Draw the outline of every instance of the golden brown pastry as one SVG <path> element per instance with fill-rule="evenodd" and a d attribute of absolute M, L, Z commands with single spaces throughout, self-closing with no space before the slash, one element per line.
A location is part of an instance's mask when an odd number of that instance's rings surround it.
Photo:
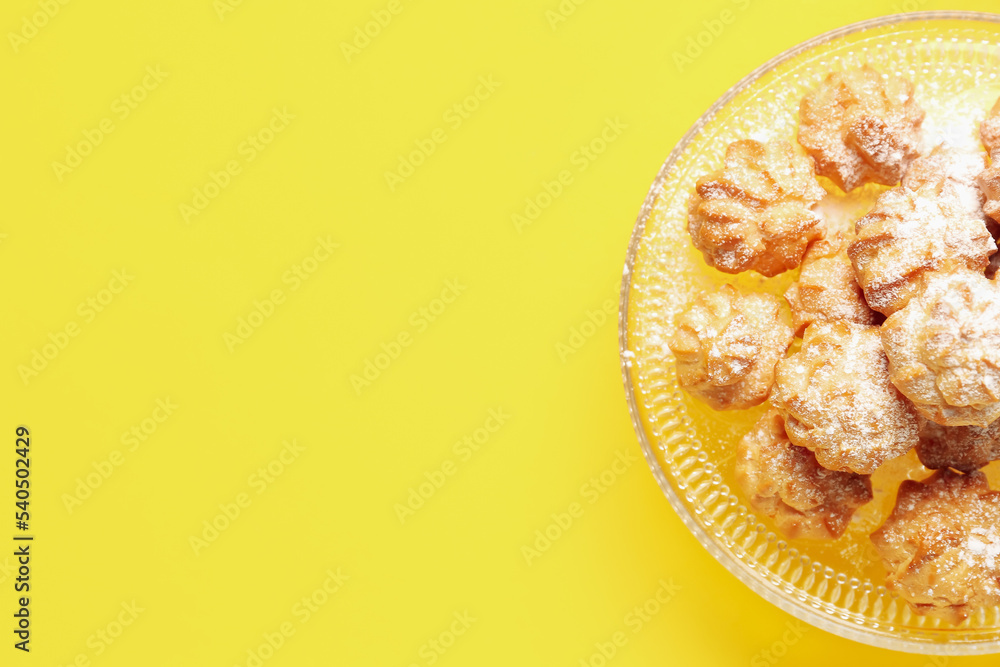
<path fill-rule="evenodd" d="M 796 154 L 789 143 L 782 141 L 762 142 L 742 139 L 727 146 L 724 169 L 700 178 L 690 205 L 688 227 L 692 240 L 710 266 L 727 273 L 755 270 L 766 276 L 773 276 L 798 266 L 809 243 L 823 236 L 823 220 L 810 208 L 826 194 L 815 180 L 811 158 Z"/>
<path fill-rule="evenodd" d="M 1000 605 L 1000 493 L 990 490 L 985 476 L 980 471 L 966 475 L 942 469 L 923 482 L 908 480 L 901 484 L 894 510 L 883 526 L 870 537 L 887 570 L 886 588 L 899 593 L 916 613 L 940 618 L 957 624 L 978 608 Z"/>
<path fill-rule="evenodd" d="M 932 469 L 952 468 L 964 472 L 971 472 L 984 466 L 991 461 L 1000 459 L 1000 418 L 987 426 L 944 426 L 925 419 L 922 424 L 916 451 L 920 460 L 925 467 Z"/>
<path fill-rule="evenodd" d="M 983 211 L 992 220 L 991 231 L 995 238 L 1000 238 L 1000 219 L 1000 100 L 999 98 L 980 126 L 980 134 L 983 143 L 992 159 L 992 165 L 981 173 L 978 178 L 978 184 L 985 199 Z"/>
<path fill-rule="evenodd" d="M 977 178 L 977 182 L 985 200 L 983 207 L 983 212 L 995 223 L 1000 222 L 1000 153 L 997 158 L 990 167 L 982 171 Z M 992 232 L 996 233 L 997 229 L 995 226 Z"/>
<path fill-rule="evenodd" d="M 768 294 L 741 294 L 730 285 L 724 285 L 718 291 L 702 293 L 687 310 L 679 316 L 676 333 L 669 342 L 669 347 L 676 357 L 678 377 L 681 387 L 718 410 L 747 408 L 761 403 L 767 398 L 774 380 L 775 365 L 784 355 L 794 336 L 778 297 Z"/>
<path fill-rule="evenodd" d="M 809 450 L 794 445 L 788 440 L 780 413 L 772 407 L 739 443 L 736 462 L 736 479 L 754 508 L 773 519 L 778 529 L 788 538 L 835 539 L 843 534 L 855 510 L 872 499 L 870 479 L 866 476 L 828 470 L 819 465 L 815 457 Z"/>
<path fill-rule="evenodd" d="M 899 182 L 909 162 L 918 156 L 919 131 L 925 114 L 914 101 L 912 83 L 907 79 L 893 75 L 884 76 L 869 65 L 858 68 L 829 74 L 817 89 L 803 98 L 800 107 L 799 142 L 815 160 L 817 173 L 830 178 L 846 192 L 866 183 L 893 185 Z"/>
<path fill-rule="evenodd" d="M 987 163 L 984 153 L 946 148 L 939 146 L 926 156 L 915 159 L 906 171 L 901 183 L 904 188 L 914 191 L 921 191 L 954 200 L 960 206 L 962 211 L 972 217 L 982 217 L 981 209 L 984 202 L 984 197 L 978 186 L 977 179 Z"/>
<path fill-rule="evenodd" d="M 993 254 L 990 258 L 985 274 L 986 277 L 991 280 L 995 279 L 997 274 L 1000 269 L 1000 252 Z"/>
<path fill-rule="evenodd" d="M 814 242 L 806 252 L 798 281 L 790 286 L 784 295 L 791 307 L 793 326 L 798 334 L 811 323 L 844 320 L 861 324 L 875 324 L 881 321 L 879 315 L 870 309 L 864 298 L 863 293 L 855 278 L 854 270 L 847 252 L 848 240 L 844 234 L 839 234 Z"/>
<path fill-rule="evenodd" d="M 788 436 L 793 443 L 811 450 L 821 465 L 832 470 L 870 474 L 886 461 L 906 453 L 918 442 L 918 422 L 916 412 L 889 380 L 888 362 L 883 351 L 878 328 L 844 321 L 811 324 L 805 331 L 801 349 L 778 363 L 772 401 L 785 417 Z"/>
<path fill-rule="evenodd" d="M 992 155 L 1000 152 L 1000 99 L 998 99 L 980 126 L 980 134 L 982 141 L 988 152 Z"/>
<path fill-rule="evenodd" d="M 983 275 L 996 248 L 980 209 L 981 197 L 975 184 L 975 176 L 985 163 L 982 155 L 952 151 L 939 151 L 914 161 L 901 187 L 882 193 L 871 211 L 856 223 L 857 239 L 848 248 L 858 281 L 871 308 L 888 316 L 904 307 L 913 296 L 925 289 L 926 281 L 935 275 L 969 269 Z"/>
<path fill-rule="evenodd" d="M 1000 100 L 999 98 L 980 126 L 980 133 L 983 143 L 991 157 L 993 163 L 978 176 L 977 182 L 984 197 L 983 212 L 989 219 L 989 228 L 995 239 L 1000 238 Z M 1000 260 L 993 260 L 990 268 L 987 272 L 988 277 L 996 274 L 996 265 Z"/>
<path fill-rule="evenodd" d="M 940 424 L 951 426 L 971 425 L 986 426 L 1000 417 L 1000 288 L 981 274 L 967 271 L 938 277 L 930 282 L 925 292 L 912 299 L 906 307 L 888 318 L 882 327 L 882 340 L 890 365 L 890 376 L 894 385 L 910 400 L 924 417 Z"/>

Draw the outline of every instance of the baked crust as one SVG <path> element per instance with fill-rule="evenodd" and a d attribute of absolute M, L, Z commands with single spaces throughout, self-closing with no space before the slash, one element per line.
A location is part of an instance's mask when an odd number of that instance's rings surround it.
<path fill-rule="evenodd" d="M 884 76 L 869 65 L 858 68 L 829 74 L 819 87 L 804 97 L 800 106 L 799 142 L 815 160 L 817 173 L 831 179 L 846 192 L 868 183 L 891 185 L 898 183 L 910 161 L 918 156 L 919 131 L 925 114 L 914 100 L 912 82 L 895 74 Z"/>
<path fill-rule="evenodd" d="M 676 357 L 679 383 L 685 390 L 718 410 L 747 408 L 762 403 L 768 396 L 774 380 L 775 365 L 784 355 L 793 338 L 793 333 L 779 298 L 773 295 L 756 293 L 742 294 L 730 285 L 723 285 L 718 291 L 702 293 L 678 319 L 676 332 L 669 342 L 669 347 Z"/>
<path fill-rule="evenodd" d="M 926 419 L 948 426 L 986 426 L 1000 417 L 1000 287 L 980 274 L 968 271 L 936 277 L 930 282 L 925 292 L 910 301 L 906 307 L 889 317 L 882 326 L 882 340 L 889 363 L 891 381 Z"/>
<path fill-rule="evenodd" d="M 869 475 L 885 462 L 909 451 L 918 441 L 918 421 L 915 409 L 890 382 L 888 361 L 883 351 L 878 327 L 837 321 L 810 325 L 805 331 L 801 350 L 778 363 L 773 401 L 786 420 L 785 428 L 792 442 L 813 452 L 820 464 L 829 469 Z"/>
<path fill-rule="evenodd" d="M 769 277 L 799 266 L 809 243 L 823 236 L 823 221 L 810 207 L 827 194 L 815 179 L 811 158 L 796 154 L 790 143 L 782 141 L 762 142 L 742 139 L 727 146 L 724 168 L 699 179 L 689 207 L 688 229 L 695 247 L 699 249 L 710 266 L 727 273 L 754 270 Z"/>
<path fill-rule="evenodd" d="M 792 444 L 785 431 L 783 418 L 778 410 L 771 408 L 739 443 L 736 462 L 736 479 L 754 508 L 773 519 L 779 530 L 788 538 L 837 539 L 843 534 L 855 510 L 872 499 L 871 485 L 868 476 L 829 470 L 820 466 L 815 457 L 809 450 Z"/>
<path fill-rule="evenodd" d="M 925 289 L 927 280 L 941 274 L 970 270 L 984 275 L 991 255 L 996 252 L 996 245 L 986 225 L 981 209 L 982 198 L 975 180 L 986 161 L 981 154 L 942 150 L 914 161 L 901 187 L 887 191 L 878 198 L 872 210 L 856 223 L 857 238 L 848 248 L 858 282 L 870 307 L 888 316 L 906 306 L 911 298 Z"/>
<path fill-rule="evenodd" d="M 815 322 L 826 322 L 844 320 L 860 324 L 872 325 L 881 322 L 879 315 L 870 308 L 864 298 L 863 292 L 856 280 L 853 266 L 847 253 L 848 237 L 841 232 L 815 242 L 809 248 L 804 258 L 798 281 L 792 284 L 784 295 L 791 308 L 793 326 L 799 334 L 809 325 Z"/>
<path fill-rule="evenodd" d="M 922 425 L 916 450 L 919 458 L 924 466 L 931 469 L 951 468 L 964 472 L 971 472 L 980 468 L 994 460 L 1000 459 L 1000 418 L 987 426 L 945 426 L 925 419 Z"/>
<path fill-rule="evenodd" d="M 886 568 L 886 588 L 899 593 L 916 613 L 941 618 L 952 623 L 959 623 L 978 608 L 996 606 L 1000 601 L 1000 492 L 990 491 L 985 475 L 979 471 L 966 475 L 942 469 L 923 482 L 908 480 L 901 484 L 894 509 L 882 527 L 871 535 L 871 539 Z"/>

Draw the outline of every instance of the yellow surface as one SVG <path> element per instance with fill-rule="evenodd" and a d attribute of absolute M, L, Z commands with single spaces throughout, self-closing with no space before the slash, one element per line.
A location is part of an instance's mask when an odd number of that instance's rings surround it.
<path fill-rule="evenodd" d="M 256 0 L 188 0 L 158 4 L 103 0 L 9 0 L 0 11 L 7 43 L 0 62 L 5 117 L 0 228 L 0 436 L 10 447 L 0 470 L 7 521 L 0 529 L 0 614 L 5 620 L 0 665 L 387 665 L 942 664 L 940 660 L 870 649 L 797 624 L 726 573 L 682 526 L 639 457 L 620 386 L 614 311 L 626 242 L 645 191 L 673 144 L 712 101 L 750 70 L 788 47 L 831 28 L 905 8 L 991 10 L 996 3 L 723 1 L 706 3 L 412 2 L 267 3 Z M 31 428 L 31 653 L 14 650 L 14 428 Z M 718 32 L 689 63 L 675 57 L 705 30 Z M 993 664 L 980 659 L 951 659 L 948 664 Z"/>

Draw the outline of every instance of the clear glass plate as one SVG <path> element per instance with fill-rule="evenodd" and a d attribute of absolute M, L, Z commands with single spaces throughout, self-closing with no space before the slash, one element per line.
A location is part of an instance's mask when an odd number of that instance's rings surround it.
<path fill-rule="evenodd" d="M 962 12 L 925 12 L 885 17 L 845 27 L 803 43 L 766 63 L 730 89 L 700 118 L 671 152 L 647 195 L 630 241 L 621 293 L 619 341 L 628 406 L 647 461 L 661 488 L 690 531 L 724 566 L 763 597 L 801 620 L 844 637 L 885 648 L 921 653 L 959 655 L 1000 652 L 1000 608 L 982 610 L 957 626 L 913 614 L 903 600 L 885 589 L 883 569 L 867 538 L 891 509 L 900 480 L 928 475 L 913 453 L 886 464 L 873 478 L 875 500 L 858 512 L 844 536 L 832 542 L 782 539 L 769 519 L 755 514 L 734 482 L 735 444 L 768 407 L 718 413 L 681 392 L 677 384 L 673 358 L 666 345 L 677 313 L 699 292 L 727 281 L 743 289 L 782 293 L 797 276 L 797 270 L 769 279 L 751 272 L 732 277 L 707 267 L 686 233 L 687 202 L 698 176 L 719 168 L 727 144 L 742 138 L 784 138 L 795 144 L 799 100 L 830 71 L 865 64 L 908 76 L 915 84 L 917 101 L 927 112 L 924 129 L 926 151 L 938 142 L 979 147 L 978 124 L 1000 94 L 1000 15 Z M 886 187 L 866 186 L 846 195 L 833 195 L 822 203 L 828 216 L 859 218 Z M 1000 463 L 985 468 L 993 488 L 1000 488 Z"/>

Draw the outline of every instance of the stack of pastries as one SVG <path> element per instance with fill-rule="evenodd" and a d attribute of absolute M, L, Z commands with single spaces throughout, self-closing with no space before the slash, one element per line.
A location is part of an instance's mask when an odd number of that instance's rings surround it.
<path fill-rule="evenodd" d="M 1000 605 L 1000 492 L 990 490 L 981 468 L 1000 457 L 1000 289 L 995 276 L 1000 257 L 1000 100 L 979 127 L 984 150 L 960 150 L 942 145 L 921 155 L 923 113 L 908 79 L 866 67 L 832 73 L 801 101 L 797 148 L 787 141 L 740 140 L 728 145 L 722 168 L 699 179 L 689 205 L 688 231 L 709 266 L 729 274 L 753 270 L 767 277 L 798 269 L 798 279 L 781 298 L 768 293 L 742 293 L 730 285 L 698 296 L 679 317 L 669 346 L 676 359 L 680 385 L 716 410 L 745 409 L 769 401 L 769 409 L 738 445 L 735 477 L 751 504 L 789 538 L 836 539 L 843 534 L 857 509 L 872 500 L 871 474 L 914 448 L 923 466 L 935 472 L 922 481 L 904 481 L 898 489 L 895 508 L 871 539 L 886 568 L 886 587 L 898 592 L 916 612 L 958 623 L 976 609 Z M 817 205 L 830 193 L 846 192 L 872 183 L 887 186 L 869 211 L 852 225 L 834 225 Z"/>

